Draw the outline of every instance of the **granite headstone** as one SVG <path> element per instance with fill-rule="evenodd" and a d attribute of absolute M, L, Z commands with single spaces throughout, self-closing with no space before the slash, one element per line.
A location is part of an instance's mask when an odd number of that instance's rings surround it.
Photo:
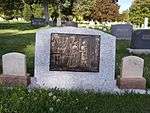
<path fill-rule="evenodd" d="M 55 27 L 57 28 L 52 28 L 40 30 L 36 33 L 35 59 L 35 81 L 40 87 L 53 88 L 58 87 L 56 88 L 75 89 L 83 89 L 106 90 L 113 90 L 116 88 L 115 71 L 115 61 L 116 41 L 116 37 L 98 30 L 84 28 L 70 27 Z"/>
<path fill-rule="evenodd" d="M 46 24 L 46 22 L 44 18 L 35 18 L 31 20 L 31 25 L 34 26 L 42 26 Z"/>
<path fill-rule="evenodd" d="M 133 49 L 150 49 L 150 29 L 140 29 L 135 31 L 134 30 L 131 41 L 131 46 L 130 44 L 132 50 Z"/>
<path fill-rule="evenodd" d="M 129 24 L 115 24 L 117 25 L 112 25 L 111 28 L 111 34 L 115 36 L 117 36 L 115 37 L 119 40 L 131 40 L 133 30 L 133 26 Z"/>

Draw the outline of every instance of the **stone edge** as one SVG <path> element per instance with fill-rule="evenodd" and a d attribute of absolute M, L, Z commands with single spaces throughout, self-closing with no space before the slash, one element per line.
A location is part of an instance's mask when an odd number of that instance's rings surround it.
<path fill-rule="evenodd" d="M 147 54 L 145 55 L 150 54 L 150 49 L 134 49 L 128 48 L 126 49 L 130 52 L 129 53 L 137 54 L 138 55 L 143 54 Z"/>

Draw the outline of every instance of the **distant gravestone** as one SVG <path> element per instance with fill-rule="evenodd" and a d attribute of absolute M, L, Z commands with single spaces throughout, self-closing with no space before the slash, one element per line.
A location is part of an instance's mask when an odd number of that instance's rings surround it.
<path fill-rule="evenodd" d="M 56 27 L 58 28 L 53 28 L 41 30 L 37 32 L 36 36 L 35 67 L 35 75 L 36 83 L 41 87 L 55 88 L 55 87 L 59 88 L 72 89 L 83 89 L 106 90 L 113 90 L 116 88 L 115 73 L 115 57 L 116 39 L 115 37 L 104 32 L 92 29 L 72 27 Z"/>
<path fill-rule="evenodd" d="M 121 39 L 126 40 L 131 40 L 133 29 L 132 25 L 128 24 L 115 24 L 117 25 L 112 25 L 111 28 L 111 34 L 117 37 L 118 40 L 123 40 Z"/>
<path fill-rule="evenodd" d="M 46 22 L 44 18 L 35 18 L 31 20 L 31 25 L 34 26 L 42 26 L 46 24 Z"/>
<path fill-rule="evenodd" d="M 78 27 L 78 23 L 71 21 L 65 21 L 67 22 L 62 22 L 62 25 L 63 27 L 66 26 Z"/>
<path fill-rule="evenodd" d="M 0 83 L 4 85 L 14 85 L 18 84 L 19 85 L 27 85 L 29 83 L 30 79 L 27 75 L 26 70 L 26 59 L 24 54 L 13 52 L 14 53 L 9 53 L 2 56 L 3 73 L 3 74 L 4 75 L 0 76 Z"/>
<path fill-rule="evenodd" d="M 145 89 L 146 85 L 146 81 L 145 78 L 143 78 L 144 61 L 142 58 L 135 56 L 127 56 L 129 57 L 124 57 L 122 60 L 121 74 L 121 78 L 119 80 L 119 87 L 123 89 Z"/>
<path fill-rule="evenodd" d="M 57 24 L 56 22 L 57 27 L 60 27 L 61 25 L 61 18 L 57 18 Z"/>
<path fill-rule="evenodd" d="M 144 28 L 147 29 L 148 27 L 148 19 L 149 18 L 145 17 L 144 22 Z"/>
<path fill-rule="evenodd" d="M 141 29 L 134 31 L 133 34 L 131 41 L 131 46 L 130 44 L 132 50 L 133 49 L 150 49 L 150 29 Z"/>
<path fill-rule="evenodd" d="M 92 19 L 89 23 L 89 27 L 92 28 L 96 27 L 95 26 L 95 23 Z"/>

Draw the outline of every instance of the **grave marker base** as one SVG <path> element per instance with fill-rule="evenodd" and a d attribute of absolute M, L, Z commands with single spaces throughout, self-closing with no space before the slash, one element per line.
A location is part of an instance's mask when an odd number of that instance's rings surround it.
<path fill-rule="evenodd" d="M 28 86 L 30 83 L 30 78 L 27 74 L 27 76 L 21 76 L 7 75 L 0 75 L 0 85 L 5 86 Z"/>
<path fill-rule="evenodd" d="M 146 87 L 145 88 L 146 84 L 146 79 L 144 78 L 122 78 L 118 79 L 117 83 L 120 89 L 145 89 Z"/>

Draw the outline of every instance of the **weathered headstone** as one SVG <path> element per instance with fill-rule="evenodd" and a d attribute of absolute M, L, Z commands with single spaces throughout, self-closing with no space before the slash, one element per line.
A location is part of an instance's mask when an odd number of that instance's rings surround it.
<path fill-rule="evenodd" d="M 127 56 L 129 57 L 124 57 L 122 60 L 121 74 L 121 78 L 119 78 L 118 84 L 119 82 L 119 87 L 122 89 L 145 89 L 146 85 L 146 81 L 144 77 L 143 79 L 143 72 L 144 64 L 144 60 L 142 58 L 135 56 Z"/>
<path fill-rule="evenodd" d="M 111 28 L 111 34 L 117 37 L 118 40 L 131 40 L 133 29 L 132 25 L 128 24 L 115 24 L 117 25 L 112 25 Z"/>
<path fill-rule="evenodd" d="M 3 74 L 6 75 L 16 75 L 25 76 L 26 74 L 26 66 L 25 55 L 20 53 L 10 53 L 6 54 L 2 56 L 3 68 Z"/>
<path fill-rule="evenodd" d="M 41 30 L 36 33 L 35 60 L 35 76 L 37 83 L 40 87 L 56 88 L 75 89 L 84 89 L 105 90 L 113 90 L 116 88 L 115 71 L 115 60 L 116 38 L 113 36 L 108 34 L 101 31 L 90 29 L 85 28 L 69 27 L 60 27 L 58 28 L 54 28 Z"/>
<path fill-rule="evenodd" d="M 0 83 L 3 85 L 27 85 L 29 83 L 29 79 L 31 79 L 27 76 L 26 69 L 26 59 L 24 54 L 13 52 L 14 53 L 9 53 L 2 56 L 3 73 L 3 74 L 4 75 L 0 76 Z"/>

